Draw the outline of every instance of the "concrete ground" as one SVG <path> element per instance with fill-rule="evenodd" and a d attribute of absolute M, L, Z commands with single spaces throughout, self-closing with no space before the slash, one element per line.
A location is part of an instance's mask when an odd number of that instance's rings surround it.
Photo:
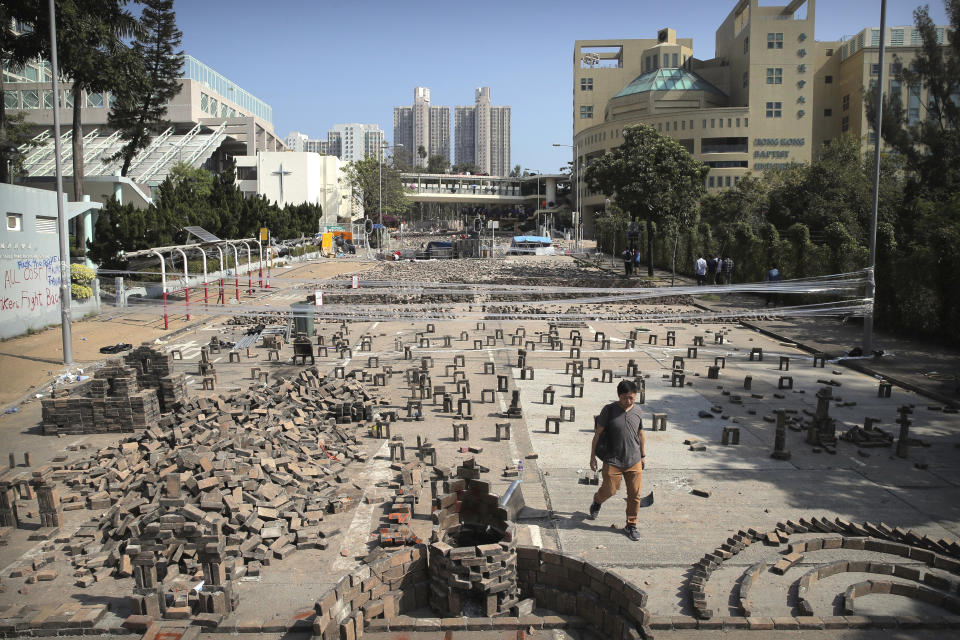
<path fill-rule="evenodd" d="M 432 357 L 432 384 L 453 386 L 446 369 L 456 355 L 463 355 L 474 409 L 467 443 L 454 441 L 452 424 L 461 421 L 425 400 L 425 420 L 396 422 L 393 433 L 403 436 L 411 457 L 418 434 L 433 442 L 443 465 L 474 457 L 487 468 L 495 493 L 504 490 L 513 478 L 500 476 L 504 466 L 524 460 L 522 492 L 529 508 L 520 518 L 521 543 L 559 549 L 621 574 L 648 592 L 650 614 L 659 619 L 689 617 L 694 612 L 684 585 L 694 563 L 740 529 L 771 530 L 778 522 L 812 516 L 887 523 L 937 538 L 960 539 L 960 466 L 957 461 L 960 421 L 939 403 L 896 387 L 890 399 L 878 399 L 876 378 L 837 364 L 814 368 L 808 353 L 792 344 L 735 323 L 669 324 L 634 322 L 589 322 L 557 329 L 564 348 L 553 352 L 537 336 L 548 331 L 547 322 L 483 321 L 458 319 L 434 322 L 437 336 L 453 335 L 453 347 L 415 348 L 412 363 L 394 348 L 397 336 L 409 345 L 426 322 L 351 322 L 348 333 L 354 345 L 362 334 L 374 338 L 371 353 L 355 351 L 353 359 L 317 358 L 319 370 L 364 368 L 370 355 L 400 371 Z M 363 446 L 372 458 L 360 481 L 371 501 L 324 520 L 334 534 L 326 551 L 300 551 L 265 568 L 261 577 L 240 583 L 240 616 L 272 611 L 280 618 L 303 613 L 372 546 L 369 535 L 386 511 L 373 485 L 390 474 L 383 441 L 370 438 Z M 615 386 L 632 358 L 646 380 L 645 429 L 653 412 L 667 414 L 667 430 L 646 432 L 648 457 L 643 493 L 653 492 L 653 504 L 640 510 L 641 542 L 632 542 L 623 535 L 623 491 L 605 504 L 597 521 L 585 519 L 595 487 L 585 483 L 593 418 L 604 404 L 616 399 Z M 830 381 L 835 398 L 829 408 L 841 432 L 874 416 L 882 429 L 897 435 L 897 408 L 913 404 L 911 436 L 918 440 L 903 460 L 887 448 L 864 450 L 842 441 L 833 455 L 803 443 L 801 432 L 787 431 L 788 462 L 770 459 L 774 439 L 773 410 L 784 409 L 806 417 L 817 407 L 815 392 Z M 83 590 L 72 586 L 68 558 L 59 557 L 60 576 L 50 583 L 27 584 L 9 576 L 12 568 L 43 551 L 23 530 L 12 532 L 0 553 L 1 605 L 44 601 L 66 595 L 82 602 L 110 602 L 115 625 L 124 618 L 133 580 L 106 580 Z M 28 402 L 15 414 L 0 415 L 0 454 L 31 452 L 34 466 L 65 456 L 70 461 L 114 440 L 106 435 L 53 438 L 38 436 L 39 402 Z M 811 568 L 840 559 L 858 559 L 853 552 L 812 552 L 783 576 L 764 572 L 753 591 L 757 616 L 797 616 L 795 582 Z M 720 616 L 737 615 L 734 584 L 748 567 L 761 559 L 772 564 L 787 548 L 755 544 L 725 563 L 709 580 L 708 603 Z M 201 393 L 196 369 L 200 349 L 213 335 L 229 341 L 243 333 L 215 316 L 165 334 L 167 348 L 181 348 L 192 393 Z M 321 278 L 357 269 L 361 264 L 343 261 L 314 264 L 291 270 L 289 286 L 276 277 L 274 291 L 257 295 L 279 309 L 303 298 L 310 287 L 293 279 Z M 268 369 L 273 380 L 299 371 L 287 361 L 266 363 L 265 351 L 239 363 L 217 362 L 219 393 L 247 387 L 252 365 Z M 938 631 L 897 630 L 748 632 L 749 638 L 939 638 Z M 935 616 L 945 612 L 898 596 L 867 596 L 857 602 L 863 614 Z M 866 574 L 841 574 L 818 583 L 809 598 L 819 616 L 841 615 L 836 598 L 850 584 L 872 577 Z M 599 367 L 584 369 L 584 397 L 571 397 L 567 372 L 572 329 L 583 337 L 581 359 L 599 358 Z M 512 421 L 512 440 L 497 442 L 493 432 L 515 389 L 520 395 L 524 418 Z M 526 356 L 535 378 L 525 381 L 516 365 L 517 348 L 508 338 L 522 326 L 535 346 Z M 409 393 L 399 374 L 382 390 L 403 417 Z M 11 340 L 1 346 L 29 368 L 45 347 L 26 341 L 20 355 Z M 544 432 L 545 418 L 559 416 L 561 405 L 575 408 L 575 420 L 561 423 L 559 435 Z M 418 505 L 413 528 L 424 537 L 430 536 L 429 500 Z M 668 376 L 675 356 L 683 356 L 687 386 L 672 387 Z M 509 377 L 509 391 L 493 393 L 493 402 L 481 402 L 483 389 L 497 389 L 496 373 Z M 740 445 L 722 446 L 719 437 L 724 426 L 740 428 Z M 93 514 L 85 510 L 65 512 L 66 530 L 81 524 Z M 703 637 L 704 631 L 660 631 L 657 638 Z M 718 356 L 726 359 L 718 380 L 707 379 L 707 368 Z M 578 632 L 539 631 L 534 637 L 587 637 Z M 3 384 L 24 393 L 31 378 L 20 376 Z M 505 337 L 474 350 L 472 340 L 492 337 L 499 328 Z M 543 404 L 543 390 L 550 384 L 557 391 L 554 405 Z M 339 322 L 317 325 L 318 334 L 329 336 L 340 327 Z M 696 336 L 705 339 L 694 359 L 687 356 Z M 793 376 L 793 390 L 777 389 L 783 375 Z M 137 343 L 124 332 L 98 338 Z M 594 339 L 599 331 L 612 341 L 607 351 Z M 665 346 L 667 330 L 677 331 L 676 346 Z M 763 361 L 747 359 L 755 346 L 763 349 Z M 790 357 L 790 371 L 778 369 L 780 355 Z M 627 350 L 625 340 L 638 329 L 636 346 Z M 705 451 L 691 451 L 685 440 L 705 444 Z M 715 637 L 741 637 L 745 632 L 714 632 Z M 601 382 L 604 369 L 613 370 L 614 382 Z M 466 445 L 483 449 L 478 455 L 460 451 Z M 711 492 L 707 499 L 690 493 L 693 488 Z M 484 374 L 484 364 L 493 362 L 496 374 Z M 824 347 L 831 334 L 826 329 L 818 337 Z M 717 332 L 725 333 L 725 344 L 713 343 Z M 366 634 L 372 638 L 395 638 L 399 634 Z M 410 639 L 446 636 L 408 633 Z M 658 344 L 647 344 L 649 334 L 658 335 Z M 752 389 L 744 390 L 745 377 L 752 377 Z M 454 632 L 454 638 L 472 638 L 467 632 Z M 116 332 L 116 320 L 101 325 Z M 46 349 L 60 336 L 53 330 Z M 790 334 L 787 321 L 776 330 Z"/>

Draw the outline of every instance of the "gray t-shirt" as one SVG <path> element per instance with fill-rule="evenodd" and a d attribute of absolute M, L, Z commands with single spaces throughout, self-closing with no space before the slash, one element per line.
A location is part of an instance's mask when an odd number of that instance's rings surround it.
<path fill-rule="evenodd" d="M 604 430 L 597 445 L 597 455 L 603 462 L 617 467 L 628 468 L 640 462 L 641 456 L 641 445 L 639 431 L 642 426 L 642 418 L 641 411 L 635 404 L 629 411 L 625 411 L 616 401 L 605 406 L 596 418 L 595 429 L 601 426 Z"/>

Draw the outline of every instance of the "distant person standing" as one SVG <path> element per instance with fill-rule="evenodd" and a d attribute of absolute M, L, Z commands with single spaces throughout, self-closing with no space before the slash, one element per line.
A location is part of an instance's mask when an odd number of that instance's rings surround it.
<path fill-rule="evenodd" d="M 698 286 L 702 286 L 705 282 L 707 270 L 707 261 L 699 254 L 695 264 L 695 273 Z"/>
<path fill-rule="evenodd" d="M 624 262 L 625 277 L 630 277 L 632 272 L 633 264 L 634 259 L 633 254 L 630 249 L 625 249 L 622 254 L 622 258 Z"/>
<path fill-rule="evenodd" d="M 715 272 L 713 284 L 722 284 L 723 259 L 718 255 L 715 259 L 716 263 L 716 267 Z"/>
<path fill-rule="evenodd" d="M 715 284 L 716 275 L 718 270 L 718 260 L 712 256 L 711 258 L 707 260 L 707 270 L 706 275 L 707 279 L 707 283 L 712 285 Z"/>
<path fill-rule="evenodd" d="M 776 264 L 774 264 L 767 272 L 765 281 L 774 285 L 781 283 L 781 273 Z M 775 302 L 773 293 L 769 291 L 766 295 L 765 307 L 769 306 Z"/>
<path fill-rule="evenodd" d="M 732 275 L 734 267 L 734 262 L 732 258 L 728 256 L 723 261 L 723 280 L 725 284 L 730 285 L 732 282 Z"/>

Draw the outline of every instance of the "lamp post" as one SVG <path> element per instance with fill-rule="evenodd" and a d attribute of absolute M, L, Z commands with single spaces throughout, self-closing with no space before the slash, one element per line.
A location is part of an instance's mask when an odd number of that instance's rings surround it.
<path fill-rule="evenodd" d="M 553 143 L 553 147 L 568 147 L 573 149 L 575 156 L 574 160 L 575 190 L 576 223 L 574 228 L 575 238 L 575 250 L 579 252 L 581 243 L 582 215 L 580 197 L 579 162 L 579 155 L 578 146 L 575 142 L 574 145 L 557 143 Z"/>
<path fill-rule="evenodd" d="M 878 221 L 879 191 L 883 105 L 884 71 L 886 14 L 887 0 L 881 0 L 880 36 L 879 41 L 879 61 L 878 80 L 876 90 L 876 110 L 873 189 L 872 218 L 870 241 L 870 262 L 867 274 L 866 296 L 869 300 L 869 309 L 864 318 L 864 325 L 863 348 L 864 355 L 870 355 L 873 351 L 873 329 L 875 294 L 876 287 L 875 278 L 877 225 Z"/>

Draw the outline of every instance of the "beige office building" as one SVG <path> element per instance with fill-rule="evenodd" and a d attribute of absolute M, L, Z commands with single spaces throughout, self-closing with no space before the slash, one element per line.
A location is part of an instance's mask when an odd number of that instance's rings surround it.
<path fill-rule="evenodd" d="M 629 40 L 579 40 L 575 43 L 573 63 L 573 128 L 575 152 L 580 167 L 620 145 L 624 127 L 644 123 L 679 141 L 691 154 L 711 168 L 705 185 L 709 191 L 732 187 L 748 174 L 810 161 L 822 144 L 849 130 L 867 142 L 870 138 L 862 92 L 877 81 L 880 30 L 867 28 L 843 42 L 815 42 L 815 0 L 794 0 L 782 6 L 760 6 L 760 0 L 739 0 L 716 32 L 716 55 L 710 61 L 695 58 L 693 41 L 668 28 L 658 30 L 656 38 Z M 924 116 L 927 97 L 923 87 L 901 88 L 894 75 L 898 64 L 909 65 L 920 45 L 919 33 L 912 27 L 887 28 L 886 81 L 888 92 L 901 95 L 912 121 Z M 581 207 L 588 230 L 594 214 L 604 208 L 605 195 L 591 192 L 581 183 Z M 937 27 L 937 36 L 942 45 L 950 41 L 949 28 Z"/>

